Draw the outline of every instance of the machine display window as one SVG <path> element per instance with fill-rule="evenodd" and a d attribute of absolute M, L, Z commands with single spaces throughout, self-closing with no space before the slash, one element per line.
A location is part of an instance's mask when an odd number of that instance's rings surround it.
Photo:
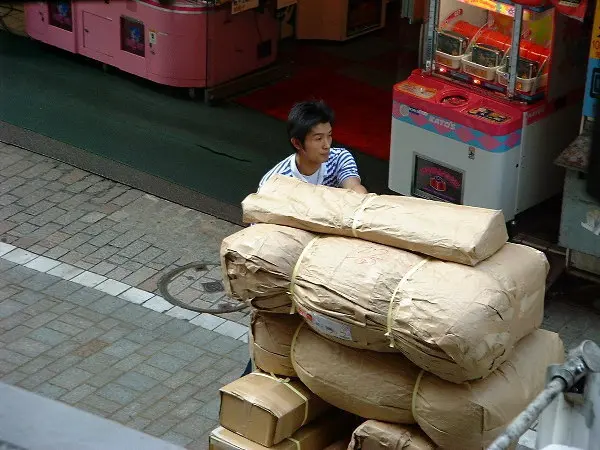
<path fill-rule="evenodd" d="M 135 19 L 123 16 L 121 18 L 121 50 L 143 57 L 145 56 L 145 28 L 143 23 Z"/>
<path fill-rule="evenodd" d="M 72 5 L 70 1 L 59 1 L 55 2 L 51 2 L 48 4 L 49 12 L 49 24 L 55 27 L 71 32 L 73 31 Z"/>
<path fill-rule="evenodd" d="M 415 155 L 415 162 L 413 174 L 412 195 L 417 197 L 457 204 L 462 204 L 463 198 L 464 176 L 464 172 L 451 168 L 423 157 L 419 155 Z"/>

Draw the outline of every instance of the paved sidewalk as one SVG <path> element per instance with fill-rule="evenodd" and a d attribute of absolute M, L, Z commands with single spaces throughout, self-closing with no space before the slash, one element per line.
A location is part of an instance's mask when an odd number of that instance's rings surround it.
<path fill-rule="evenodd" d="M 167 272 L 191 262 L 201 261 L 209 263 L 206 271 L 185 273 L 170 286 L 170 293 L 182 301 L 199 308 L 213 308 L 227 301 L 223 291 L 212 285 L 221 278 L 219 267 L 219 246 L 224 237 L 238 230 L 238 226 L 141 192 L 40 155 L 0 142 L 0 237 L 3 242 L 76 268 L 97 275 L 88 277 L 87 286 L 95 286 L 104 282 L 105 292 L 119 294 L 119 288 L 132 287 L 158 295 L 158 280 Z M 227 315 L 228 319 L 244 325 L 249 325 L 248 309 Z M 64 277 L 77 273 L 62 266 L 49 273 Z M 19 261 L 31 262 L 24 256 Z M 191 321 L 197 315 L 185 317 Z M 168 307 L 164 303 L 156 309 Z"/>
<path fill-rule="evenodd" d="M 169 292 L 177 298 L 197 307 L 213 308 L 228 301 L 219 285 L 218 255 L 221 240 L 239 227 L 28 151 L 0 143 L 0 380 L 58 400 L 188 448 L 208 448 L 208 432 L 217 425 L 219 403 L 218 388 L 240 376 L 248 357 L 247 340 L 248 310 L 222 315 L 200 314 L 174 307 L 161 297 L 157 284 L 162 274 L 196 260 L 208 262 L 207 271 L 187 271 L 171 285 Z M 557 288 L 547 296 L 544 327 L 560 333 L 568 349 L 587 337 L 600 343 L 599 287 L 577 282 Z"/>
<path fill-rule="evenodd" d="M 248 359 L 247 344 L 181 320 L 90 288 L 21 266 L 0 258 L 0 376 L 3 382 L 31 390 L 181 445 L 193 444 L 188 448 L 206 448 L 209 431 L 217 425 L 219 401 L 218 388 L 239 377 Z"/>

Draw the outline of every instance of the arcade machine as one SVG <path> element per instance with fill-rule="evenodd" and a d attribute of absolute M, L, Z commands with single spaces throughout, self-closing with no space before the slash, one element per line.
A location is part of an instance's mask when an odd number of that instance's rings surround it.
<path fill-rule="evenodd" d="M 401 194 L 454 203 L 502 210 L 507 221 L 513 221 L 516 215 L 560 192 L 564 172 L 553 164 L 554 158 L 578 135 L 583 87 L 585 80 L 585 31 L 580 23 L 556 12 L 545 0 L 519 0 L 523 4 L 506 0 L 430 0 L 427 18 L 423 26 L 422 68 L 413 71 L 409 78 L 394 87 L 389 188 Z"/>
<path fill-rule="evenodd" d="M 26 30 L 32 38 L 88 57 L 132 74 L 169 86 L 188 88 L 193 96 L 195 88 L 214 87 L 255 71 L 274 62 L 277 56 L 279 32 L 279 23 L 275 16 L 275 1 L 266 1 L 258 8 L 237 12 L 233 2 L 189 0 L 160 1 L 152 0 L 96 0 L 76 1 L 60 0 L 51 2 L 26 3 Z"/>

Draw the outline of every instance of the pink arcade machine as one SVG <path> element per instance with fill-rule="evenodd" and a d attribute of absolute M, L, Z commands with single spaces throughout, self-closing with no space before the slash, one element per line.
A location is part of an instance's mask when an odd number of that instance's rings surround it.
<path fill-rule="evenodd" d="M 552 161 L 579 134 L 589 35 L 582 23 L 557 13 L 545 0 L 522 0 L 523 4 L 502 0 L 430 0 L 428 17 L 424 24 L 420 59 L 423 66 L 394 87 L 389 186 L 395 192 L 434 200 L 502 210 L 507 221 L 513 221 L 516 215 L 560 192 L 563 185 L 563 173 Z"/>
<path fill-rule="evenodd" d="M 275 15 L 275 2 L 266 0 L 260 8 L 234 13 L 231 1 L 193 1 L 177 0 L 167 3 L 154 0 L 98 0 L 80 1 L 58 0 L 58 1 L 25 3 L 26 30 L 30 37 L 74 53 L 78 53 L 127 72 L 161 84 L 177 87 L 189 88 L 192 96 L 195 88 L 213 87 L 247 74 L 273 63 L 277 55 L 279 25 Z"/>

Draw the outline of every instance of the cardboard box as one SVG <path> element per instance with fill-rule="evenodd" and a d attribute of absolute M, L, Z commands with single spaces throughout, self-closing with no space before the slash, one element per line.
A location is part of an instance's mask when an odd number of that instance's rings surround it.
<path fill-rule="evenodd" d="M 269 448 L 272 450 L 322 450 L 338 439 L 342 436 L 350 433 L 354 424 L 354 418 L 339 411 L 335 412 L 320 420 L 314 422 L 303 427 L 291 436 Z M 209 438 L 209 446 L 210 450 L 264 450 L 268 448 L 252 441 L 228 430 L 223 427 L 219 427 L 212 432 Z"/>
<path fill-rule="evenodd" d="M 262 313 L 259 311 L 254 311 L 252 315 L 249 340 L 250 352 L 253 361 L 257 368 L 264 372 L 281 376 L 297 377 L 290 358 L 291 346 L 294 334 L 298 327 L 302 323 L 302 319 L 299 315 L 281 314 Z"/>
<path fill-rule="evenodd" d="M 422 430 L 415 426 L 393 424 L 372 420 L 368 420 L 358 427 L 354 432 L 351 440 L 346 450 L 435 450 L 436 446 L 427 436 Z"/>
<path fill-rule="evenodd" d="M 270 447 L 280 443 L 291 436 L 302 427 L 311 423 L 331 407 L 315 395 L 298 380 L 279 379 L 267 374 L 254 372 L 221 388 L 220 424 L 227 429 L 263 446 Z"/>

